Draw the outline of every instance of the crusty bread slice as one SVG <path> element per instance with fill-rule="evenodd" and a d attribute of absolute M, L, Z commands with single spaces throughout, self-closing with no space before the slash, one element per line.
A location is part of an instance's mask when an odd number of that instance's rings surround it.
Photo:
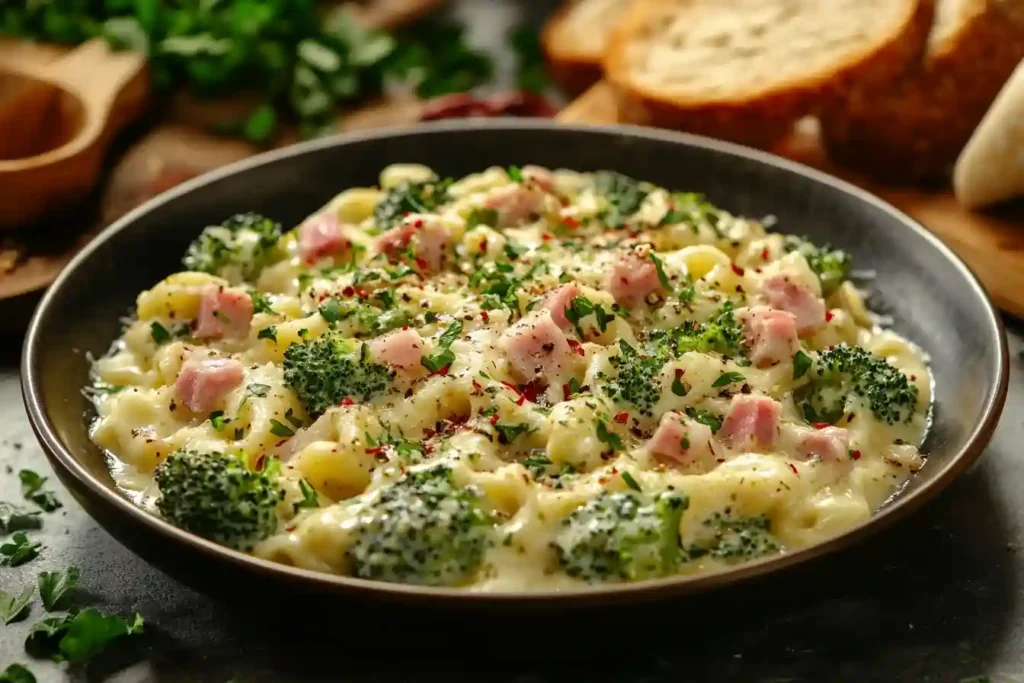
<path fill-rule="evenodd" d="M 930 3 L 925 0 L 641 0 L 633 6 L 611 38 L 604 64 L 606 76 L 616 92 L 621 114 L 626 120 L 676 128 L 765 147 L 785 136 L 796 119 L 811 112 L 854 81 L 871 82 L 888 79 L 919 54 L 930 17 Z"/>
<path fill-rule="evenodd" d="M 1024 56 L 1024 0 L 937 0 L 934 22 L 923 57 L 884 90 L 864 87 L 850 93 L 845 101 L 822 113 L 822 130 L 826 147 L 833 160 L 881 177 L 905 180 L 932 178 L 946 174 L 1007 79 Z"/>
<path fill-rule="evenodd" d="M 552 77 L 569 95 L 578 95 L 599 79 L 602 73 L 602 61 L 610 34 L 631 4 L 633 0 L 568 0 L 546 23 L 540 36 Z"/>

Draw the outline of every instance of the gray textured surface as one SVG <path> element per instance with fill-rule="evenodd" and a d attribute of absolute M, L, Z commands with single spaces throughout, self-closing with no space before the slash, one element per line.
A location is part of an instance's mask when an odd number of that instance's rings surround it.
<path fill-rule="evenodd" d="M 45 529 L 36 535 L 46 546 L 40 558 L 18 569 L 0 568 L 0 587 L 9 590 L 35 580 L 36 573 L 75 564 L 82 569 L 80 596 L 86 602 L 116 613 L 142 612 L 147 621 L 147 636 L 86 671 L 71 672 L 48 663 L 30 662 L 22 650 L 26 632 L 42 614 L 37 604 L 26 621 L 0 629 L 0 670 L 13 660 L 28 663 L 42 683 L 74 681 L 225 683 L 234 677 L 238 682 L 331 681 L 675 681 L 784 682 L 955 681 L 986 674 L 996 683 L 1024 682 L 1024 553 L 1017 547 L 1024 535 L 1024 460 L 1024 370 L 1017 356 L 1024 343 L 1019 325 L 1010 334 L 1013 373 L 1010 399 L 993 441 L 979 465 L 932 504 L 880 536 L 816 568 L 842 577 L 817 587 L 785 585 L 786 594 L 758 597 L 715 619 L 689 611 L 685 602 L 663 608 L 655 620 L 623 622 L 622 630 L 658 629 L 669 636 L 656 646 L 622 645 L 615 631 L 593 633 L 591 648 L 568 649 L 556 638 L 526 632 L 509 640 L 505 654 L 484 660 L 472 657 L 474 643 L 461 640 L 446 650 L 403 656 L 404 644 L 416 638 L 398 623 L 380 635 L 380 650 L 346 644 L 344 614 L 334 615 L 314 634 L 296 632 L 295 626 L 317 611 L 317 605 L 296 605 L 293 613 L 253 616 L 182 586 L 131 554 L 92 522 L 54 481 L 65 508 L 47 517 Z M 50 476 L 50 470 L 33 438 L 20 401 L 16 347 L 0 351 L 0 500 L 20 499 L 15 472 L 26 467 Z M 474 41 L 494 46 L 527 3 L 470 0 L 459 3 L 456 11 L 472 22 Z M 478 615 L 482 640 L 490 630 L 486 615 Z M 525 652 L 546 653 L 543 664 L 522 657 Z M 512 66 L 505 54 L 498 67 L 507 78 Z"/>

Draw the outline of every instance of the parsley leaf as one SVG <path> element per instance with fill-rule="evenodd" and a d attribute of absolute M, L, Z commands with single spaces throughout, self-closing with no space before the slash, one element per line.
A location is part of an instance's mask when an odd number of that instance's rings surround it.
<path fill-rule="evenodd" d="M 709 411 L 690 407 L 685 408 L 685 414 L 692 419 L 709 427 L 714 435 L 721 427 L 722 423 L 722 419 Z"/>
<path fill-rule="evenodd" d="M 671 386 L 671 390 L 674 395 L 681 397 L 686 396 L 689 390 L 687 386 L 682 381 L 682 371 L 677 371 L 673 379 Z"/>
<path fill-rule="evenodd" d="M 15 663 L 10 665 L 2 672 L 0 672 L 0 683 L 37 683 L 37 679 L 30 671 L 20 664 Z"/>
<path fill-rule="evenodd" d="M 22 484 L 22 493 L 25 498 L 33 502 L 42 509 L 47 512 L 51 512 L 63 506 L 53 492 L 40 490 L 47 479 L 30 470 L 20 470 L 19 477 Z"/>
<path fill-rule="evenodd" d="M 520 183 L 523 181 L 522 170 L 517 166 L 513 165 L 508 167 L 507 172 L 510 180 L 516 183 Z"/>
<path fill-rule="evenodd" d="M 8 624 L 18 621 L 27 614 L 26 609 L 32 597 L 34 590 L 33 586 L 29 585 L 18 595 L 17 595 L 0 590 L 0 622 Z"/>
<path fill-rule="evenodd" d="M 743 374 L 736 372 L 727 372 L 721 374 L 712 385 L 713 388 L 723 387 L 738 382 L 742 381 L 746 378 Z"/>
<path fill-rule="evenodd" d="M 295 435 L 294 430 L 274 418 L 270 420 L 271 426 L 270 432 L 276 436 L 286 438 L 290 437 Z"/>
<path fill-rule="evenodd" d="M 294 504 L 294 508 L 296 512 L 301 508 L 315 508 L 319 507 L 319 501 L 318 496 L 315 490 L 305 479 L 300 479 L 299 485 L 303 498 Z"/>
<path fill-rule="evenodd" d="M 663 288 L 671 292 L 672 288 L 668 277 L 664 269 L 661 259 L 652 251 L 649 255 L 655 266 L 659 281 Z"/>
<path fill-rule="evenodd" d="M 269 296 L 262 292 L 256 291 L 255 290 L 249 293 L 252 301 L 254 313 L 275 313 L 272 307 Z"/>
<path fill-rule="evenodd" d="M 519 436 L 530 431 L 529 425 L 525 423 L 515 424 L 504 424 L 499 422 L 493 425 L 499 434 L 499 443 L 506 445 L 511 444 Z"/>
<path fill-rule="evenodd" d="M 335 297 L 331 297 L 322 303 L 319 307 L 319 313 L 329 325 L 332 329 L 338 320 L 341 319 L 343 314 L 341 302 Z"/>
<path fill-rule="evenodd" d="M 604 421 L 600 420 L 595 420 L 596 434 L 599 441 L 606 444 L 614 451 L 619 451 L 624 450 L 624 445 L 622 439 L 616 434 L 608 429 Z"/>
<path fill-rule="evenodd" d="M 638 482 L 635 479 L 629 471 L 623 471 L 619 473 L 621 477 L 628 486 L 635 491 L 639 492 L 643 490 L 642 489 Z"/>
<path fill-rule="evenodd" d="M 10 541 L 0 546 L 0 565 L 11 566 L 11 567 L 18 566 L 30 561 L 38 556 L 42 543 L 31 541 L 24 532 L 17 532 L 12 537 Z"/>
<path fill-rule="evenodd" d="M 802 351 L 797 351 L 793 358 L 793 380 L 798 379 L 804 376 L 809 370 L 813 363 L 812 359 Z"/>
<path fill-rule="evenodd" d="M 451 364 L 455 359 L 455 355 L 450 349 L 451 344 L 456 340 L 463 330 L 463 323 L 457 320 L 452 323 L 440 337 L 438 343 L 437 349 L 433 354 L 425 355 L 421 358 L 421 364 L 431 372 L 435 373 L 440 371 Z"/>
<path fill-rule="evenodd" d="M 480 209 L 478 208 L 471 211 L 467 218 L 467 223 L 466 227 L 467 231 L 472 229 L 481 225 L 496 227 L 498 219 L 498 212 L 494 209 Z"/>
<path fill-rule="evenodd" d="M 10 503 L 0 501 L 0 535 L 11 533 L 18 531 L 39 529 L 42 525 L 42 521 L 40 517 L 41 512 L 36 510 L 30 510 L 16 506 Z"/>
<path fill-rule="evenodd" d="M 165 343 L 171 339 L 171 335 L 165 327 L 158 322 L 155 321 L 150 324 L 151 336 L 154 342 L 158 345 Z"/>
<path fill-rule="evenodd" d="M 59 608 L 63 600 L 70 599 L 77 585 L 79 577 L 79 569 L 72 565 L 63 572 L 58 571 L 52 572 L 42 572 L 38 577 L 38 587 L 43 604 L 49 612 Z"/>
<path fill-rule="evenodd" d="M 277 339 L 276 334 L 276 326 L 271 325 L 267 327 L 260 330 L 257 335 L 257 339 L 268 339 L 276 343 Z"/>
<path fill-rule="evenodd" d="M 224 411 L 215 411 L 210 414 L 209 419 L 214 429 L 219 431 L 219 430 L 223 429 L 226 423 L 230 422 L 230 419 L 224 419 Z"/>
<path fill-rule="evenodd" d="M 531 455 L 524 459 L 523 464 L 526 468 L 530 470 L 534 478 L 536 478 L 543 475 L 547 467 L 553 464 L 551 460 L 546 455 L 540 454 L 535 455 Z"/>
<path fill-rule="evenodd" d="M 143 619 L 137 612 L 127 619 L 116 616 L 107 616 L 92 608 L 77 613 L 70 621 L 58 645 L 61 658 L 73 664 L 85 663 L 103 652 L 111 642 L 121 637 L 141 633 L 143 629 Z"/>

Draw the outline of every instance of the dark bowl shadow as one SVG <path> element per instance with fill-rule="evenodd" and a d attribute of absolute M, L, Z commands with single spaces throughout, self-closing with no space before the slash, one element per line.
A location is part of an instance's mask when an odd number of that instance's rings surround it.
<path fill-rule="evenodd" d="M 569 127 L 544 121 L 455 121 L 318 141 L 262 155 L 183 184 L 119 220 L 76 257 L 43 298 L 26 336 L 22 368 L 24 397 L 32 424 L 59 477 L 92 516 L 134 551 L 183 580 L 210 592 L 246 595 L 270 585 L 299 599 L 338 596 L 348 600 L 432 606 L 519 609 L 559 606 L 604 606 L 699 593 L 792 566 L 859 540 L 920 505 L 950 483 L 979 456 L 998 419 L 1007 391 L 1007 352 L 1001 322 L 977 280 L 954 254 L 912 220 L 870 195 L 822 173 L 745 148 L 686 135 L 632 127 Z M 929 456 L 927 466 L 869 522 L 827 542 L 715 574 L 673 578 L 566 593 L 486 594 L 375 583 L 288 568 L 230 551 L 190 535 L 138 509 L 113 488 L 103 453 L 89 440 L 87 425 L 91 409 L 80 390 L 88 379 L 88 354 L 101 355 L 119 332 L 120 316 L 133 304 L 136 293 L 180 268 L 178 259 L 199 228 L 240 211 L 256 211 L 293 225 L 345 187 L 375 184 L 379 169 L 396 162 L 424 162 L 444 175 L 460 176 L 488 166 L 531 163 L 584 170 L 610 168 L 672 188 L 700 191 L 726 210 L 753 217 L 774 215 L 781 229 L 849 249 L 860 267 L 875 270 L 874 289 L 894 318 L 894 328 L 929 352 L 937 382 L 934 426 L 924 447 Z"/>

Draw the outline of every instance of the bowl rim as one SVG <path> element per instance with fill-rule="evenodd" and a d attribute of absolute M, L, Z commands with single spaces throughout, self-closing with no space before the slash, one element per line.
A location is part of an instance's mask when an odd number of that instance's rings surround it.
<path fill-rule="evenodd" d="M 850 546 L 902 518 L 934 497 L 975 462 L 988 443 L 1001 415 L 1008 389 L 1008 347 L 1002 321 L 988 294 L 970 268 L 942 241 L 910 217 L 878 197 L 843 180 L 804 165 L 756 149 L 691 134 L 638 126 L 569 124 L 542 120 L 502 118 L 446 121 L 355 132 L 318 139 L 259 154 L 194 178 L 142 204 L 106 228 L 70 261 L 43 296 L 32 317 L 24 340 L 21 369 L 22 395 L 31 426 L 53 466 L 77 483 L 81 492 L 130 517 L 151 532 L 188 546 L 213 560 L 229 563 L 270 580 L 286 581 L 329 592 L 354 594 L 367 598 L 455 605 L 507 603 L 556 605 L 638 600 L 649 597 L 703 592 L 798 565 Z M 717 154 L 742 157 L 783 172 L 799 174 L 874 207 L 926 240 L 957 269 L 983 309 L 989 333 L 998 341 L 994 383 L 979 420 L 962 446 L 925 486 L 899 495 L 867 520 L 840 535 L 782 554 L 703 574 L 672 576 L 641 581 L 586 586 L 565 590 L 483 592 L 464 588 L 445 588 L 381 582 L 292 567 L 229 549 L 180 529 L 142 509 L 87 470 L 61 440 L 45 409 L 41 387 L 42 327 L 49 316 L 54 315 L 53 302 L 73 272 L 101 246 L 144 216 L 185 194 L 244 171 L 327 148 L 342 148 L 353 143 L 427 134 L 452 134 L 469 129 L 498 131 L 535 130 L 615 135 L 649 140 L 659 144 L 698 147 Z"/>

